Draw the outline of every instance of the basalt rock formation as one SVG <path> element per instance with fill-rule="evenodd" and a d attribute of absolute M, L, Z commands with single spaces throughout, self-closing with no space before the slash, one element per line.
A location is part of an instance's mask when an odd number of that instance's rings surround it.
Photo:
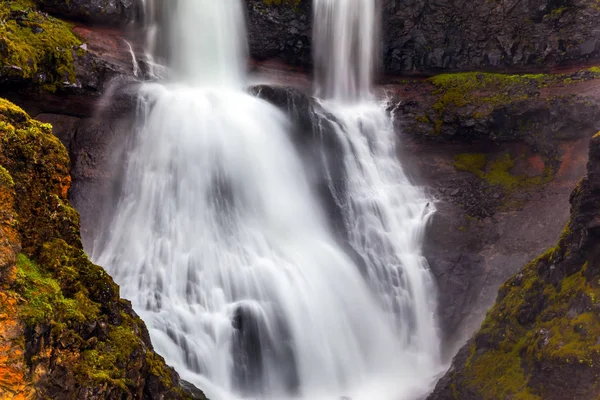
<path fill-rule="evenodd" d="M 588 172 L 571 194 L 571 217 L 557 245 L 527 265 L 500 288 L 496 304 L 488 313 L 484 323 L 472 339 L 459 351 L 450 370 L 440 382 L 429 399 L 586 399 L 597 398 L 600 393 L 597 383 L 600 350 L 598 344 L 600 325 L 598 298 L 600 294 L 600 255 L 598 221 L 600 217 L 600 135 L 595 135 L 590 144 Z"/>

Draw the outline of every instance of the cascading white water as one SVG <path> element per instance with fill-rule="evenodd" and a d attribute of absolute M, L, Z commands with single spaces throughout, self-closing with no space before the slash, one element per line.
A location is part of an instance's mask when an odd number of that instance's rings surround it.
<path fill-rule="evenodd" d="M 426 261 L 421 252 L 424 232 L 429 218 L 435 211 L 434 206 L 421 189 L 412 184 L 401 167 L 396 152 L 396 138 L 392 120 L 382 104 L 378 104 L 371 92 L 377 42 L 377 5 L 375 0 L 314 0 L 314 40 L 316 77 L 316 93 L 323 98 L 322 107 L 335 118 L 334 127 L 343 152 L 346 181 L 341 189 L 331 180 L 330 187 L 336 202 L 342 210 L 349 242 L 361 259 L 370 284 L 383 306 L 395 323 L 398 336 L 403 347 L 419 354 L 421 363 L 416 366 L 424 380 L 431 379 L 440 369 L 440 341 L 437 328 L 435 286 Z"/>
<path fill-rule="evenodd" d="M 314 56 L 316 81 L 317 79 L 316 93 L 318 97 L 342 101 L 355 100 L 369 95 L 371 89 L 375 62 L 375 55 L 374 50 L 378 37 L 375 0 L 314 0 L 313 36 L 315 49 Z"/>
<path fill-rule="evenodd" d="M 184 378 L 205 390 L 211 399 L 231 400 L 239 397 L 329 399 L 410 399 L 422 390 L 420 372 L 415 366 L 422 364 L 420 348 L 403 343 L 356 266 L 337 245 L 305 175 L 301 161 L 288 136 L 289 123 L 280 111 L 243 91 L 244 26 L 241 0 L 178 0 L 169 3 L 167 20 L 175 21 L 162 30 L 173 52 L 168 53 L 172 82 L 144 84 L 140 90 L 139 123 L 127 158 L 122 195 L 105 240 L 96 245 L 92 257 L 100 264 L 106 266 L 148 326 L 155 348 Z M 395 286 L 412 293 L 422 288 Z M 415 279 L 400 275 L 398 279 L 411 282 Z M 145 0 L 163 4 L 164 0 Z"/>

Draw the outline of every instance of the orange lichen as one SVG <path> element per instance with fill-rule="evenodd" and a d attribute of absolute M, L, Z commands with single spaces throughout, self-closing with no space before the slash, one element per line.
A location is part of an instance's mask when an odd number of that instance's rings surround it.
<path fill-rule="evenodd" d="M 30 381 L 27 377 L 27 371 L 24 354 L 24 342 L 18 339 L 23 337 L 23 327 L 21 323 L 18 319 L 18 310 L 17 299 L 0 291 L 0 398 L 9 398 L 15 400 L 26 400 L 34 398 L 35 392 Z"/>

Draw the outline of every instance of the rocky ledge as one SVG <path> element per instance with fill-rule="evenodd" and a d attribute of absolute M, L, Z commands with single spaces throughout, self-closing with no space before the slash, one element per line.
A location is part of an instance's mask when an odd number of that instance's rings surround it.
<path fill-rule="evenodd" d="M 429 399 L 543 399 L 553 400 L 597 398 L 600 394 L 596 378 L 600 372 L 600 348 L 597 341 L 600 336 L 600 280 L 600 229 L 600 134 L 591 140 L 587 174 L 571 194 L 571 217 L 557 245 L 527 265 L 500 288 L 496 304 L 488 313 L 482 326 L 472 339 L 460 350 L 447 374 L 439 383 Z"/>
<path fill-rule="evenodd" d="M 33 112 L 53 112 L 77 116 L 87 116 L 92 115 L 102 94 L 110 90 L 112 82 L 133 82 L 133 61 L 120 31 L 107 28 L 90 28 L 62 21 L 40 10 L 32 0 L 7 0 L 0 3 L 0 18 L 3 22 L 0 26 L 0 95 L 26 107 Z M 127 107 L 127 103 L 120 103 L 116 97 L 110 107 L 116 110 Z M 61 4 L 72 4 L 78 3 L 72 1 Z"/>
<path fill-rule="evenodd" d="M 131 398 L 158 399 L 205 399 L 201 392 L 183 389 L 177 373 L 166 365 L 163 359 L 154 352 L 145 325 L 133 311 L 130 303 L 119 298 L 119 288 L 102 268 L 91 263 L 83 251 L 79 233 L 79 215 L 71 206 L 67 198 L 71 182 L 69 157 L 65 148 L 51 132 L 51 126 L 33 120 L 21 109 L 5 100 L 0 99 L 0 278 L 0 398 L 118 399 Z"/>

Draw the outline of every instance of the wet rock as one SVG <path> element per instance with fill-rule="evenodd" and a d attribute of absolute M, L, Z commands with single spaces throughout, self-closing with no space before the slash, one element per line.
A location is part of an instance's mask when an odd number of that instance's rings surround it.
<path fill-rule="evenodd" d="M 140 5 L 138 0 L 71 0 L 67 1 L 61 0 L 36 0 L 43 10 L 58 16 L 87 22 L 111 25 L 119 25 L 136 19 Z"/>

